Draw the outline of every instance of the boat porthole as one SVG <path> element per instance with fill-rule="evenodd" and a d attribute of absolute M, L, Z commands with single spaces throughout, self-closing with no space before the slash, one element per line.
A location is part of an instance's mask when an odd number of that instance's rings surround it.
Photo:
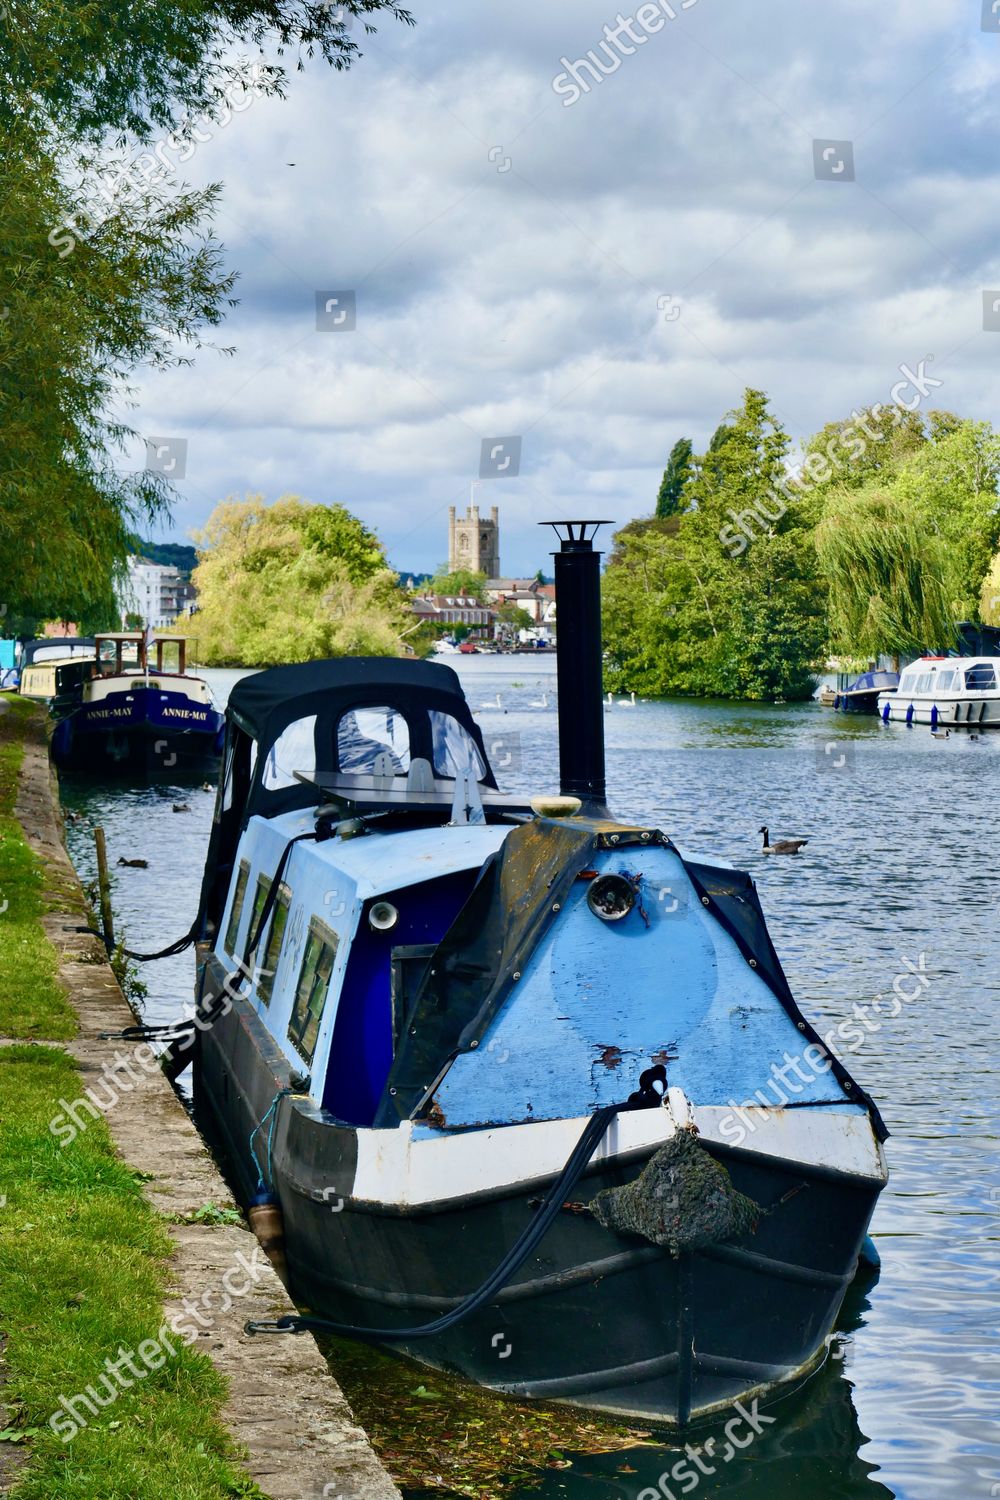
<path fill-rule="evenodd" d="M 709 898 L 703 895 L 702 900 L 702 904 L 709 907 Z"/>
<path fill-rule="evenodd" d="M 757 969 L 757 961 L 750 957 L 749 962 L 750 967 Z"/>

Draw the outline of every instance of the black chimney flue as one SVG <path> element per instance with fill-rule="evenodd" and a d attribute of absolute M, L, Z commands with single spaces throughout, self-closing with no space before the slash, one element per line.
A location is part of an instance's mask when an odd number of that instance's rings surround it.
<path fill-rule="evenodd" d="M 560 785 L 561 794 L 580 798 L 584 814 L 607 817 L 605 773 L 601 611 L 600 602 L 600 553 L 592 545 L 597 529 L 608 521 L 552 521 L 540 523 L 553 527 L 560 540 L 560 550 L 554 554 L 556 594 Z"/>

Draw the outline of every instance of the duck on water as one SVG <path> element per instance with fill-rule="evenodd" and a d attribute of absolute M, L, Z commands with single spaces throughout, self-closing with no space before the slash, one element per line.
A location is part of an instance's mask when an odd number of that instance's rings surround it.
<path fill-rule="evenodd" d="M 198 918 L 198 1012 L 183 1045 L 195 1045 L 195 1101 L 202 1123 L 226 1150 L 242 1198 L 283 1226 L 289 1285 L 306 1315 L 247 1327 L 261 1334 L 335 1328 L 520 1397 L 562 1402 L 664 1426 L 681 1426 L 741 1399 L 782 1394 L 822 1362 L 841 1302 L 857 1270 L 871 1214 L 886 1179 L 882 1122 L 872 1101 L 825 1048 L 791 996 L 749 875 L 683 857 L 667 831 L 615 820 L 605 803 L 597 524 L 562 522 L 555 562 L 559 600 L 560 795 L 521 800 L 502 795 L 455 673 L 440 663 L 352 658 L 272 669 L 241 680 L 230 697 L 223 769 Z M 775 1103 L 774 1072 L 796 1072 Z"/>

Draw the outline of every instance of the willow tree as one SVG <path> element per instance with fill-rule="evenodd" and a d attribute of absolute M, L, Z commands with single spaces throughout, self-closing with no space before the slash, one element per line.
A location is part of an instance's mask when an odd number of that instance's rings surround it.
<path fill-rule="evenodd" d="M 808 497 L 788 501 L 780 492 L 790 440 L 761 391 L 747 389 L 741 406 L 727 415 L 685 489 L 688 506 L 679 517 L 628 526 L 618 533 L 606 576 L 604 620 L 609 686 L 651 693 L 680 693 L 760 700 L 806 698 L 813 689 L 824 636 L 824 601 L 811 539 L 813 512 Z M 737 527 L 743 527 L 736 547 L 730 544 Z"/>
<path fill-rule="evenodd" d="M 75 139 L 102 140 L 109 132 L 143 141 L 156 130 L 172 132 L 200 116 L 215 117 L 241 70 L 241 56 L 250 48 L 259 61 L 257 84 L 263 91 L 282 94 L 287 84 L 287 57 L 301 70 L 304 60 L 317 54 L 338 70 L 349 67 L 362 50 L 365 33 L 375 31 L 373 20 L 379 13 L 411 25 L 414 18 L 394 0 L 171 0 L 144 0 L 143 5 L 82 3 L 78 0 L 4 0 L 0 45 L 0 129 L 9 129 L 33 114 Z"/>
<path fill-rule="evenodd" d="M 135 530 L 154 522 L 167 501 L 163 478 L 124 462 L 123 453 L 134 435 L 120 413 L 128 404 L 130 378 L 138 365 L 165 366 L 187 359 L 223 315 L 234 278 L 222 266 L 222 251 L 205 225 L 216 197 L 214 189 L 163 196 L 152 189 L 124 193 L 94 235 L 61 259 L 48 240 L 53 227 L 87 201 L 95 186 L 89 172 L 79 172 L 73 191 L 66 184 L 56 152 L 22 129 L 17 143 L 8 138 L 0 157 L 0 422 L 0 601 L 14 614 L 76 619 L 95 611 L 105 615 L 115 571 L 123 566 Z"/>
<path fill-rule="evenodd" d="M 162 478 L 128 464 L 125 449 L 136 436 L 125 421 L 134 375 L 142 367 L 187 362 L 224 315 L 233 283 L 210 228 L 217 189 L 187 190 L 174 169 L 258 95 L 285 92 L 288 56 L 298 69 L 315 52 L 338 70 L 354 61 L 378 11 L 408 23 L 413 19 L 392 0 L 181 0 L 144 0 L 143 5 L 82 3 L 78 0 L 4 0 L 0 30 L 0 533 L 0 602 L 9 617 L 103 619 L 136 532 L 146 532 L 166 508 L 171 491 Z"/>
<path fill-rule="evenodd" d="M 968 421 L 946 412 L 931 412 L 920 424 L 901 422 L 883 435 L 902 445 L 891 465 L 886 461 L 887 447 L 879 448 L 881 468 L 867 467 L 849 483 L 830 483 L 822 493 L 823 518 L 816 534 L 816 551 L 830 590 L 829 609 L 833 649 L 852 655 L 900 654 L 953 644 L 957 622 L 980 619 L 984 581 L 1000 541 L 1000 508 L 996 492 L 1000 475 L 1000 441 L 989 423 Z"/>
<path fill-rule="evenodd" d="M 198 658 L 209 664 L 260 666 L 343 655 L 397 655 L 407 616 L 403 594 L 375 535 L 343 506 L 313 504 L 288 495 L 269 505 L 259 495 L 220 503 L 195 537 L 200 559 L 192 577 L 200 599 L 191 627 L 198 640 Z"/>
<path fill-rule="evenodd" d="M 831 646 L 844 654 L 873 658 L 921 651 L 933 645 L 945 646 L 955 640 L 954 617 L 945 581 L 946 559 L 943 540 L 928 528 L 921 513 L 893 491 L 871 487 L 857 490 L 840 489 L 831 492 L 813 537 L 820 568 L 828 587 L 828 611 Z"/>

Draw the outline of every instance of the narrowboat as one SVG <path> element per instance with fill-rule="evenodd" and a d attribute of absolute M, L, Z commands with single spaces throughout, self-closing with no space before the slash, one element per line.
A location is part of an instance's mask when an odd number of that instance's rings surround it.
<path fill-rule="evenodd" d="M 18 689 L 22 695 L 38 701 L 51 702 L 57 694 L 56 674 L 59 669 L 72 663 L 94 662 L 96 646 L 94 637 L 46 637 L 25 643 L 21 650 Z"/>
<path fill-rule="evenodd" d="M 150 642 L 146 632 L 99 633 L 96 637 L 93 661 L 61 663 L 56 674 L 52 755 L 59 768 L 85 772 L 146 772 L 153 775 L 204 774 L 219 765 L 225 723 L 204 680 L 186 672 L 187 637 L 160 635 Z"/>
<path fill-rule="evenodd" d="M 880 693 L 878 700 L 878 712 L 884 722 L 950 727 L 987 727 L 1000 725 L 1000 656 L 950 656 L 925 656 L 905 666 L 895 691 Z"/>
<path fill-rule="evenodd" d="M 239 681 L 229 700 L 223 765 L 197 923 L 197 1003 L 174 1060 L 193 1047 L 195 1107 L 208 1135 L 223 1150 L 242 1202 L 282 1227 L 284 1262 L 300 1315 L 247 1326 L 255 1335 L 327 1330 L 374 1342 L 504 1393 L 679 1429 L 739 1399 L 770 1399 L 801 1383 L 824 1359 L 841 1302 L 856 1273 L 886 1171 L 879 1111 L 798 1008 L 775 952 L 750 875 L 684 856 L 668 829 L 615 819 L 606 807 L 597 522 L 558 523 L 559 794 L 542 764 L 530 798 L 502 794 L 455 672 L 441 662 L 351 658 L 273 668 Z"/>
<path fill-rule="evenodd" d="M 878 712 L 880 695 L 895 693 L 899 683 L 899 674 L 889 670 L 869 669 L 835 694 L 834 709 L 844 712 L 874 714 Z"/>

